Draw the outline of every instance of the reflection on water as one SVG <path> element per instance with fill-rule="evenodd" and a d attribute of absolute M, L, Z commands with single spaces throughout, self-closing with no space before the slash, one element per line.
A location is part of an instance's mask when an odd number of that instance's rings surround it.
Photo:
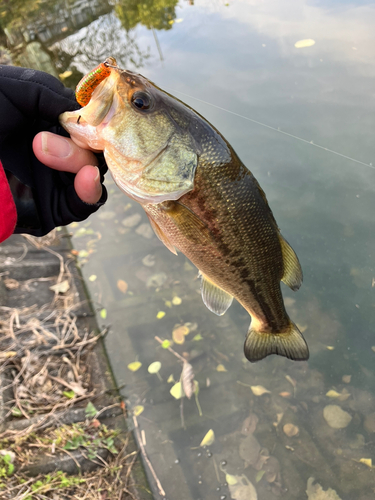
<path fill-rule="evenodd" d="M 374 498 L 375 425 L 374 358 L 375 307 L 374 262 L 375 165 L 373 82 L 375 74 L 373 36 L 374 5 L 365 3 L 323 6 L 318 3 L 293 0 L 254 2 L 221 2 L 204 0 L 195 3 L 152 2 L 120 2 L 109 12 L 97 15 L 45 44 L 58 73 L 69 70 L 80 74 L 112 54 L 131 70 L 144 65 L 140 71 L 163 88 L 174 89 L 326 147 L 368 165 L 358 163 L 265 128 L 183 95 L 184 99 L 220 129 L 263 186 L 282 232 L 300 257 L 305 277 L 303 287 L 295 294 L 283 286 L 286 307 L 310 344 L 311 358 L 308 363 L 295 363 L 274 356 L 252 366 L 243 358 L 243 343 L 250 317 L 237 303 L 221 318 L 212 315 L 201 302 L 196 270 L 183 255 L 173 256 L 152 233 L 143 209 L 120 193 L 107 174 L 110 198 L 106 206 L 88 221 L 71 227 L 80 262 L 99 313 L 99 322 L 112 325 L 106 343 L 118 384 L 124 384 L 130 413 L 136 413 L 149 456 L 169 500 L 259 499 L 368 500 Z M 181 398 L 179 384 L 183 363 L 176 353 L 189 362 L 193 370 L 195 395 Z M 305 49 L 295 49 L 294 43 L 311 37 L 317 44 Z M 151 28 L 157 31 L 163 62 Z M 208 447 L 199 446 L 208 432 Z M 159 490 L 151 479 L 156 499 Z"/>

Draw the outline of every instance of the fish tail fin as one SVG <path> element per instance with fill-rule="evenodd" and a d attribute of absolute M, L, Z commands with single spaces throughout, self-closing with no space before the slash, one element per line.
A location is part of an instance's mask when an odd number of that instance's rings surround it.
<path fill-rule="evenodd" d="M 309 351 L 305 340 L 302 334 L 294 323 L 290 321 L 289 326 L 286 331 L 276 333 L 262 332 L 257 330 L 250 325 L 249 331 L 246 338 L 244 346 L 244 352 L 247 359 L 251 362 L 256 362 L 272 354 L 275 354 L 286 357 L 292 360 L 307 360 L 309 357 Z"/>

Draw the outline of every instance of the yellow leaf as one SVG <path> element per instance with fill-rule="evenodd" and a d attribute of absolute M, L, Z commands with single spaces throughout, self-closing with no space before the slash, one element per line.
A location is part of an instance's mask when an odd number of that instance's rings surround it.
<path fill-rule="evenodd" d="M 172 303 L 174 305 L 180 305 L 182 303 L 182 299 L 180 297 L 176 296 L 174 298 L 173 296 Z"/>
<path fill-rule="evenodd" d="M 117 281 L 117 287 L 121 292 L 125 294 L 126 293 L 128 289 L 128 285 L 125 281 L 120 279 L 120 280 Z"/>
<path fill-rule="evenodd" d="M 237 477 L 233 475 L 228 474 L 227 473 L 225 477 L 226 479 L 226 483 L 227 481 L 228 485 L 232 485 L 237 484 L 238 480 L 237 482 Z"/>
<path fill-rule="evenodd" d="M 97 276 L 93 274 L 93 276 L 92 274 L 89 278 L 88 277 L 89 281 L 94 282 L 97 278 Z"/>
<path fill-rule="evenodd" d="M 151 374 L 155 374 L 159 372 L 161 368 L 161 363 L 158 361 L 154 361 L 156 362 L 151 363 L 148 368 L 148 372 Z"/>
<path fill-rule="evenodd" d="M 312 39 L 304 39 L 296 42 L 294 46 L 297 48 L 304 48 L 309 47 L 315 45 L 316 42 Z"/>
<path fill-rule="evenodd" d="M 216 370 L 219 372 L 227 372 L 227 370 L 223 364 L 219 364 L 218 366 L 217 364 Z"/>
<path fill-rule="evenodd" d="M 138 361 L 134 361 L 136 362 L 130 362 L 132 363 L 128 364 L 128 369 L 133 372 L 137 371 L 142 365 L 142 363 Z"/>
<path fill-rule="evenodd" d="M 331 350 L 331 351 L 335 349 L 334 346 L 326 346 L 327 350 Z"/>
<path fill-rule="evenodd" d="M 168 300 L 166 301 L 165 302 L 165 306 L 169 308 L 173 307 L 172 306 L 172 302 Z"/>
<path fill-rule="evenodd" d="M 144 406 L 140 405 L 138 405 L 133 408 L 133 413 L 135 417 L 136 415 L 136 417 L 140 415 L 144 410 Z"/>
<path fill-rule="evenodd" d="M 175 23 L 181 23 L 183 20 L 183 18 L 177 18 L 179 19 L 175 19 Z"/>
<path fill-rule="evenodd" d="M 327 397 L 334 398 L 338 398 L 340 395 L 341 394 L 334 390 L 329 390 L 326 394 Z"/>
<path fill-rule="evenodd" d="M 107 315 L 107 312 L 105 308 L 103 308 L 102 310 L 101 308 L 100 315 L 102 319 L 106 319 Z"/>
<path fill-rule="evenodd" d="M 200 444 L 200 446 L 209 446 L 214 442 L 215 438 L 214 432 L 211 428 L 206 434 L 202 440 Z"/>
<path fill-rule="evenodd" d="M 175 380 L 173 374 L 172 374 L 168 377 L 167 382 L 168 383 L 175 383 Z"/>
<path fill-rule="evenodd" d="M 181 382 L 176 382 L 178 383 L 174 384 L 170 390 L 171 395 L 176 399 L 180 399 L 184 396 Z"/>
<path fill-rule="evenodd" d="M 371 468 L 372 468 L 372 461 L 371 457 L 370 459 L 365 458 L 361 458 L 359 461 L 359 462 L 364 464 Z"/>
<path fill-rule="evenodd" d="M 166 313 L 163 311 L 159 311 L 156 316 L 158 320 L 159 319 L 162 319 L 165 315 Z"/>
<path fill-rule="evenodd" d="M 254 395 L 259 396 L 264 395 L 262 394 L 270 393 L 270 391 L 263 387 L 264 386 L 258 385 L 256 386 L 251 386 L 251 389 Z"/>
<path fill-rule="evenodd" d="M 178 327 L 173 330 L 172 335 L 173 341 L 178 344 L 183 344 L 185 341 L 185 336 L 190 332 L 189 328 L 184 325 Z"/>
<path fill-rule="evenodd" d="M 64 80 L 65 79 L 71 76 L 72 75 L 72 71 L 68 70 L 60 74 L 59 75 L 60 79 Z"/>

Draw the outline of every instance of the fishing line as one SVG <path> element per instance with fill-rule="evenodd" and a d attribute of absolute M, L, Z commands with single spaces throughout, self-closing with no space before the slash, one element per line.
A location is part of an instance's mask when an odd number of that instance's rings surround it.
<path fill-rule="evenodd" d="M 174 92 L 179 93 L 187 97 L 213 107 L 231 114 L 256 124 L 276 132 L 280 133 L 297 140 L 336 155 L 359 164 L 370 168 L 375 170 L 375 166 L 366 163 L 343 154 L 325 147 L 292 134 L 284 131 L 280 129 L 266 124 L 229 110 L 216 105 L 185 93 L 178 90 L 173 89 L 169 88 L 170 91 Z"/>

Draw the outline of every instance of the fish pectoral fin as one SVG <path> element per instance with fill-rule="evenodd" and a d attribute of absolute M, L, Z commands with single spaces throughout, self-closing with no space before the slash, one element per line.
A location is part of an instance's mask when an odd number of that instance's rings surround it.
<path fill-rule="evenodd" d="M 244 344 L 244 352 L 247 359 L 251 362 L 256 362 L 272 354 L 275 354 L 286 357 L 292 360 L 307 360 L 309 357 L 309 351 L 306 342 L 301 333 L 295 324 L 291 322 L 286 331 L 277 333 L 262 332 L 255 329 L 251 325 Z"/>
<path fill-rule="evenodd" d="M 297 255 L 291 247 L 284 238 L 280 234 L 279 236 L 282 252 L 284 268 L 284 274 L 281 280 L 294 291 L 298 290 L 302 284 L 303 276 L 302 271 Z"/>
<path fill-rule="evenodd" d="M 208 227 L 195 213 L 177 201 L 167 201 L 160 204 L 164 211 L 165 211 L 182 234 L 193 243 L 203 245 L 207 245 L 212 239 L 212 235 Z"/>
<path fill-rule="evenodd" d="M 173 254 L 177 255 L 177 252 L 175 247 L 168 238 L 155 221 L 147 214 L 148 217 L 151 225 L 155 233 L 159 239 Z"/>
<path fill-rule="evenodd" d="M 215 284 L 204 275 L 205 274 L 200 273 L 201 279 L 201 291 L 202 299 L 207 308 L 212 312 L 220 316 L 224 314 L 231 305 L 233 300 L 233 296 L 229 294 Z"/>

